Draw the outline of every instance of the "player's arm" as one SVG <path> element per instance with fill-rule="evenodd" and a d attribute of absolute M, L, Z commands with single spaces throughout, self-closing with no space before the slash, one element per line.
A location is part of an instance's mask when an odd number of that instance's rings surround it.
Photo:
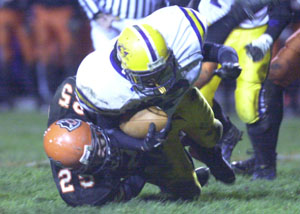
<path fill-rule="evenodd" d="M 163 130 L 159 132 L 156 131 L 155 123 L 151 123 L 149 127 L 148 132 L 145 138 L 138 138 L 132 137 L 123 132 L 120 128 L 107 129 L 106 132 L 110 137 L 117 147 L 124 149 L 146 152 L 149 151 L 161 145 L 165 139 L 167 134 L 167 131 Z"/>
<path fill-rule="evenodd" d="M 104 128 L 104 130 L 114 144 L 115 145 L 120 148 L 129 150 L 140 151 L 144 152 L 149 151 L 157 147 L 162 144 L 171 128 L 171 119 L 168 120 L 164 129 L 157 131 L 154 123 L 151 123 L 148 129 L 148 132 L 144 138 L 139 138 L 133 137 L 123 132 L 120 128 L 120 117 L 101 115 L 103 114 L 96 114 L 96 124 Z"/>
<path fill-rule="evenodd" d="M 245 46 L 247 53 L 247 55 L 254 61 L 260 61 L 270 49 L 280 34 L 283 30 L 290 22 L 292 18 L 293 14 L 293 12 L 290 6 L 290 1 L 282 1 L 277 5 L 272 7 L 269 12 L 269 20 L 268 27 L 264 34 L 259 37 L 258 39 L 254 40 L 249 44 Z"/>
<path fill-rule="evenodd" d="M 238 63 L 238 56 L 235 50 L 232 48 L 228 46 L 218 44 L 209 42 L 205 42 L 207 43 L 204 43 L 204 52 L 203 57 L 204 57 L 203 61 L 207 61 L 216 62 L 222 64 L 226 62 Z"/>
<path fill-rule="evenodd" d="M 98 3 L 100 1 L 90 0 L 78 0 L 78 1 L 80 5 L 83 9 L 85 12 L 87 16 L 90 20 L 95 20 L 97 16 L 97 15 L 101 13 L 101 9 L 100 11 Z"/>
<path fill-rule="evenodd" d="M 238 56 L 235 50 L 232 48 L 228 46 L 216 44 L 217 43 L 211 43 L 208 42 L 204 43 L 204 55 L 203 53 L 204 58 L 203 61 L 217 62 L 218 63 L 222 65 L 221 69 L 215 70 L 215 74 L 219 76 L 224 79 L 236 79 L 239 75 L 241 71 L 241 69 L 238 62 Z"/>

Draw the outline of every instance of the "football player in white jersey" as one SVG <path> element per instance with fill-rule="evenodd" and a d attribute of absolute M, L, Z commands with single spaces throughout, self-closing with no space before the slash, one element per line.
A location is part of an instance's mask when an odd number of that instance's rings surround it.
<path fill-rule="evenodd" d="M 260 98 L 262 101 L 259 107 L 260 116 L 258 121 L 251 125 L 252 127 L 248 129 L 257 132 L 251 136 L 251 141 L 254 152 L 252 157 L 246 160 L 233 162 L 232 165 L 238 173 L 253 175 L 253 179 L 259 179 L 272 180 L 276 178 L 276 163 L 277 157 L 276 149 L 280 127 L 283 116 L 283 89 L 300 76 L 298 71 L 300 64 L 298 51 L 300 44 L 300 32 L 299 30 L 286 40 L 285 45 L 272 59 L 270 66 L 264 69 L 268 70 L 268 77 L 263 83 Z M 272 48 L 272 45 L 277 39 L 285 27 L 289 24 L 296 14 L 294 12 L 295 8 L 291 1 L 282 1 L 269 11 L 270 23 L 266 31 L 263 35 L 246 46 L 248 52 L 253 61 L 260 61 L 268 50 Z"/>
<path fill-rule="evenodd" d="M 236 180 L 234 173 L 229 165 L 222 157 L 220 149 L 215 146 L 222 134 L 222 124 L 214 118 L 212 110 L 198 89 L 192 85 L 197 80 L 201 70 L 202 60 L 218 62 L 223 66 L 215 73 L 221 77 L 235 79 L 241 72 L 238 62 L 238 58 L 234 49 L 224 46 L 205 42 L 207 28 L 205 19 L 196 10 L 176 6 L 172 6 L 158 10 L 135 25 L 126 27 L 117 39 L 112 41 L 100 50 L 94 51 L 84 59 L 78 69 L 76 83 L 76 95 L 86 114 L 94 121 L 103 121 L 102 127 L 112 129 L 115 137 L 130 137 L 119 129 L 119 124 L 126 115 L 131 114 L 147 107 L 155 105 L 165 111 L 172 120 L 172 127 L 161 150 L 168 155 L 169 170 L 161 172 L 160 184 L 165 182 L 169 187 L 168 178 L 176 176 L 178 181 L 196 187 L 191 169 L 189 174 L 184 166 L 187 161 L 185 154 L 174 147 L 166 145 L 181 143 L 179 136 L 184 136 L 182 140 L 184 144 L 190 146 L 193 155 L 207 165 L 216 179 L 226 183 L 232 183 Z"/>
<path fill-rule="evenodd" d="M 236 111 L 241 120 L 246 124 L 249 137 L 253 141 L 255 135 L 259 133 L 258 129 L 262 130 L 262 127 L 256 128 L 255 124 L 259 121 L 262 112 L 258 111 L 262 101 L 260 98 L 262 86 L 262 83 L 265 79 L 267 75 L 267 68 L 270 62 L 270 50 L 267 50 L 262 60 L 258 62 L 253 62 L 251 58 L 248 56 L 246 46 L 264 34 L 267 28 L 269 19 L 268 12 L 268 5 L 258 11 L 247 19 L 236 20 L 240 22 L 238 26 L 233 29 L 223 44 L 233 47 L 237 52 L 239 57 L 239 61 L 243 70 L 243 71 L 236 81 L 235 98 Z M 212 24 L 229 12 L 236 1 L 230 0 L 216 0 L 212 1 L 208 0 L 204 0 L 200 2 L 199 8 L 199 12 L 210 18 L 208 21 Z M 203 84 L 197 86 L 201 87 L 201 91 L 211 105 L 213 105 L 213 98 L 216 91 L 221 80 L 217 77 L 213 77 L 209 82 L 203 86 Z M 212 65 L 204 65 L 204 69 L 213 70 L 216 64 Z M 234 146 L 235 145 L 230 145 L 230 152 L 229 157 Z M 208 37 L 208 40 L 213 41 L 217 38 Z M 214 34 L 210 35 L 216 35 L 216 28 L 214 28 Z M 208 11 L 207 8 L 211 8 Z"/>

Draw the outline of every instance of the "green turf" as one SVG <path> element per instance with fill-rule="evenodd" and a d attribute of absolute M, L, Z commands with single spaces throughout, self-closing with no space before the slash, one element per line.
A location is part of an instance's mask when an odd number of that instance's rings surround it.
<path fill-rule="evenodd" d="M 195 213 L 212 214 L 285 214 L 289 213 L 294 214 L 300 213 L 300 161 L 299 157 L 300 151 L 299 136 L 300 118 L 285 118 L 281 130 L 278 151 L 279 155 L 278 166 L 278 178 L 273 182 L 259 181 L 252 182 L 248 177 L 238 176 L 235 184 L 230 186 L 217 182 L 211 177 L 208 186 L 204 187 L 201 197 L 197 200 L 189 202 L 179 201 L 169 201 L 159 195 L 159 190 L 155 186 L 147 185 L 138 197 L 126 203 L 111 203 L 99 208 L 85 206 L 77 208 L 68 207 L 61 199 L 56 189 L 43 147 L 42 141 L 47 119 L 46 114 L 32 113 L 12 112 L 10 113 L 0 113 L 0 214 L 46 213 L 115 213 L 146 214 L 151 213 L 168 214 L 172 213 L 187 214 Z M 233 155 L 233 160 L 244 159 L 250 156 L 245 153 L 251 147 L 245 133 L 243 139 L 237 147 Z M 234 122 L 245 131 L 244 125 L 233 117 Z"/>

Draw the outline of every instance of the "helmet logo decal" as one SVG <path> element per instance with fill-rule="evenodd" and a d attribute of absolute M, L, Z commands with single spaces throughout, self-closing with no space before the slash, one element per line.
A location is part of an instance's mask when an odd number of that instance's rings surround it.
<path fill-rule="evenodd" d="M 58 121 L 55 123 L 61 127 L 61 128 L 65 128 L 66 129 L 70 132 L 78 128 L 78 126 L 79 128 L 81 124 L 81 120 L 77 119 L 62 119 Z"/>
<path fill-rule="evenodd" d="M 126 58 L 126 57 L 129 53 L 128 52 L 124 46 L 125 45 L 119 45 L 117 46 L 118 52 L 116 52 L 122 56 L 118 56 L 120 57 L 123 58 L 121 57 L 125 58 Z"/>
<path fill-rule="evenodd" d="M 152 61 L 155 61 L 153 62 L 157 61 L 158 58 L 152 45 L 149 39 L 145 33 L 139 26 L 135 25 L 133 27 L 137 30 L 140 35 L 141 35 L 145 42 L 151 55 Z"/>

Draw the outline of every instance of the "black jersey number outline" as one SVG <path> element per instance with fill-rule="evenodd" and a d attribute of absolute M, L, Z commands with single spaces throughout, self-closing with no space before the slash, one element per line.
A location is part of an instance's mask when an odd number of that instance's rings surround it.
<path fill-rule="evenodd" d="M 75 188 L 73 184 L 71 184 L 72 178 L 72 174 L 70 170 L 65 168 L 66 169 L 61 169 L 58 174 L 58 178 L 60 179 L 60 182 L 59 182 L 62 193 L 67 193 L 74 192 L 75 190 Z M 88 188 L 92 188 L 95 184 L 94 178 L 92 175 L 84 176 L 78 175 L 79 182 L 81 187 L 85 189 Z"/>
<path fill-rule="evenodd" d="M 68 109 L 70 106 L 72 99 L 72 97 L 74 90 L 72 85 L 68 83 L 66 83 L 63 87 L 61 94 L 61 98 L 58 100 L 58 104 L 62 107 Z M 78 101 L 74 101 L 72 105 L 74 112 L 81 116 L 85 115 L 84 114 L 83 109 L 80 105 Z"/>

